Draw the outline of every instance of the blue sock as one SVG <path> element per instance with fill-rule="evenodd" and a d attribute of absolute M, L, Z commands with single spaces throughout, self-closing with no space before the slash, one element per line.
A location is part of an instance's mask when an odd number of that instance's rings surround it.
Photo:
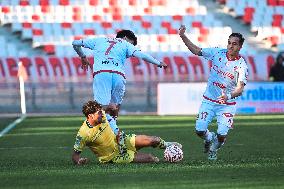
<path fill-rule="evenodd" d="M 111 128 L 116 136 L 117 135 L 118 135 L 119 128 L 117 126 L 116 121 L 113 117 L 108 114 L 106 114 L 106 117 L 109 123 Z"/>

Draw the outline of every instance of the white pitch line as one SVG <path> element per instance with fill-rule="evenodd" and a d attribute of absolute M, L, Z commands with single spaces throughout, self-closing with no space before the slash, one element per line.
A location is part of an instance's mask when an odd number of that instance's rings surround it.
<path fill-rule="evenodd" d="M 25 113 L 24 115 L 23 115 L 19 118 L 10 124 L 0 132 L 0 138 L 10 131 L 12 129 L 18 124 L 23 121 L 26 117 Z"/>

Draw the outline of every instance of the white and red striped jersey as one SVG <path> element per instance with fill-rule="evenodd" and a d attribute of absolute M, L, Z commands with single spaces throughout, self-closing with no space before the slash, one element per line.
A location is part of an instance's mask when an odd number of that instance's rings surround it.
<path fill-rule="evenodd" d="M 212 102 L 219 103 L 216 99 L 221 95 L 223 89 L 226 93 L 230 93 L 234 90 L 237 85 L 237 82 L 240 81 L 247 83 L 248 73 L 248 67 L 243 57 L 239 56 L 231 61 L 227 55 L 227 49 L 213 48 L 202 48 L 202 56 L 207 59 L 212 61 L 212 64 L 208 80 L 207 87 L 204 93 L 203 97 L 207 100 Z M 236 98 L 227 101 L 226 105 L 232 105 L 236 104 Z"/>

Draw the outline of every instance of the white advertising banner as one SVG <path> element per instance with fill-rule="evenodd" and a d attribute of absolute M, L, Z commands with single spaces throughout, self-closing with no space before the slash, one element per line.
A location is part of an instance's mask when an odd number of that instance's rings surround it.
<path fill-rule="evenodd" d="M 200 105 L 203 98 L 203 93 L 206 87 L 206 82 L 200 83 L 162 83 L 158 84 L 158 94 L 157 111 L 158 115 L 188 115 L 197 114 Z M 242 96 L 238 98 L 237 105 L 237 113 L 249 114 L 260 113 L 284 113 L 284 83 L 256 82 L 249 82 L 245 88 Z"/>

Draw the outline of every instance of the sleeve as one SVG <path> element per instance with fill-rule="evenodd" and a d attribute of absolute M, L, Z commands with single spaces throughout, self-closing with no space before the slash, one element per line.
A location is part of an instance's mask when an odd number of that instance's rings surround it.
<path fill-rule="evenodd" d="M 82 42 L 82 46 L 86 48 L 88 48 L 92 50 L 94 50 L 97 39 L 95 38 L 85 38 L 87 39 L 83 39 Z"/>
<path fill-rule="evenodd" d="M 84 147 L 86 146 L 86 142 L 84 138 L 78 133 L 76 137 L 75 143 L 74 146 L 74 150 L 77 152 L 82 152 Z"/>
<path fill-rule="evenodd" d="M 245 61 L 243 61 L 240 66 L 239 69 L 238 77 L 238 81 L 241 81 L 245 83 L 243 84 L 247 84 L 248 76 L 248 67 Z"/>
<path fill-rule="evenodd" d="M 217 52 L 221 50 L 220 48 L 202 48 L 201 52 L 202 50 L 202 56 L 207 59 L 210 60 L 212 60 L 214 56 Z"/>
<path fill-rule="evenodd" d="M 156 65 L 160 65 L 161 64 L 160 61 L 156 60 L 155 58 L 148 54 L 144 53 L 140 51 L 135 51 L 133 55 L 138 58 L 140 58 L 146 61 Z"/>
<path fill-rule="evenodd" d="M 125 41 L 127 49 L 126 47 L 127 50 L 126 55 L 127 58 L 132 57 L 134 56 L 134 52 L 139 51 L 140 51 L 140 50 L 130 43 Z"/>

